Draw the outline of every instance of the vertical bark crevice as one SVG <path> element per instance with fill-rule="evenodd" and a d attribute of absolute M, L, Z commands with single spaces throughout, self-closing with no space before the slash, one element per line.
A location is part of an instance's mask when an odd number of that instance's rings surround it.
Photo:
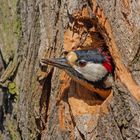
<path fill-rule="evenodd" d="M 41 116 L 40 120 L 40 124 L 43 124 L 38 127 L 42 129 L 39 129 L 43 131 L 45 128 L 45 124 L 47 123 L 48 115 L 49 112 L 48 112 L 50 101 L 51 86 L 51 81 L 53 72 L 53 68 L 44 80 L 43 79 L 42 93 L 40 99 L 40 118 Z"/>

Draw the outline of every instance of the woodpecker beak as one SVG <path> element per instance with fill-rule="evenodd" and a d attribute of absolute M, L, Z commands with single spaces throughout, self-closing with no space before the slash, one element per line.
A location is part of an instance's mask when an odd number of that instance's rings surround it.
<path fill-rule="evenodd" d="M 68 69 L 69 68 L 73 68 L 66 62 L 68 61 L 64 58 L 50 58 L 48 59 L 41 59 L 40 63 L 41 63 L 42 66 L 51 65 L 55 67 L 57 67 L 64 70 Z"/>
<path fill-rule="evenodd" d="M 42 66 L 51 65 L 55 67 L 59 68 L 63 70 L 67 73 L 72 77 L 75 79 L 76 78 L 84 79 L 84 77 L 76 71 L 75 70 L 68 62 L 69 61 L 65 58 L 51 58 L 47 59 L 41 59 L 40 63 L 41 63 Z"/>

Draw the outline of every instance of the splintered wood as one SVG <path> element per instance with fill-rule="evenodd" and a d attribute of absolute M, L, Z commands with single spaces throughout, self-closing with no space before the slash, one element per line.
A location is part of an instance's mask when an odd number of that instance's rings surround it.
<path fill-rule="evenodd" d="M 102 46 L 105 45 L 105 42 L 101 35 L 96 29 L 96 19 L 91 19 L 88 14 L 86 16 L 86 8 L 84 8 L 82 12 L 83 13 L 77 12 L 76 11 L 73 15 L 73 19 L 74 19 L 73 23 L 71 23 L 69 24 L 69 28 L 65 31 L 64 38 L 64 49 L 68 51 L 70 51 L 74 49 L 94 49 Z"/>

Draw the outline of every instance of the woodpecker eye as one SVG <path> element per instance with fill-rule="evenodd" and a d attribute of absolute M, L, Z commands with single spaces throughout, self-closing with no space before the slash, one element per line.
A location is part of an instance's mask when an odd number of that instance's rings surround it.
<path fill-rule="evenodd" d="M 78 63 L 78 66 L 82 67 L 86 66 L 87 62 L 84 60 L 80 60 L 76 63 Z"/>

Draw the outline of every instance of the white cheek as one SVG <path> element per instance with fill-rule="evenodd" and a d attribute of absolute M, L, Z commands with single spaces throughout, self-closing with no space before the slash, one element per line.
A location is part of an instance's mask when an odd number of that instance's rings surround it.
<path fill-rule="evenodd" d="M 99 64 L 98 64 L 89 63 L 84 67 L 73 66 L 74 69 L 82 75 L 83 75 L 84 78 L 90 81 L 94 82 L 99 80 L 103 78 L 107 73 L 107 71 L 105 67 Z"/>

